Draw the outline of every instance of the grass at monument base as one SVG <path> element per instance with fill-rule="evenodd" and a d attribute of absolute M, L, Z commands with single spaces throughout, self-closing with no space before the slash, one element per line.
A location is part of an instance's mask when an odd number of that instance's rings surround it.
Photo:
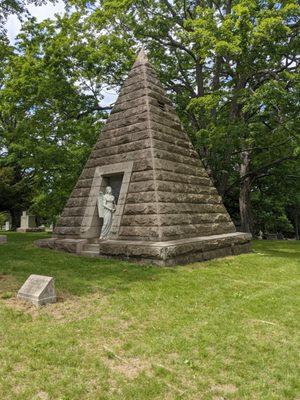
<path fill-rule="evenodd" d="M 109 260 L 90 259 L 33 247 L 33 241 L 46 234 L 20 234 L 8 233 L 8 244 L 0 246 L 0 398 L 7 400 L 58 400 L 171 399 L 202 399 L 206 400 L 237 399 L 299 399 L 299 324 L 300 241 L 268 241 L 254 242 L 254 253 L 172 268 L 147 267 Z M 37 309 L 15 299 L 16 291 L 31 273 L 55 276 L 59 303 Z"/>

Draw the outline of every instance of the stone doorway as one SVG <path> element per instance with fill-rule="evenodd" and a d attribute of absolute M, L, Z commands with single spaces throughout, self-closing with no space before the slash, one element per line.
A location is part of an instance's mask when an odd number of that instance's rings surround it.
<path fill-rule="evenodd" d="M 113 175 L 107 176 L 103 176 L 103 180 L 105 181 L 105 187 L 110 186 L 112 189 L 112 193 L 115 197 L 116 204 L 118 204 L 118 202 L 120 194 L 122 184 L 124 173 L 120 174 Z"/>
<path fill-rule="evenodd" d="M 115 195 L 117 208 L 114 214 L 112 226 L 109 234 L 109 238 L 117 238 L 120 224 L 123 213 L 124 206 L 133 167 L 133 162 L 125 162 L 106 166 L 96 167 L 90 192 L 80 230 L 80 237 L 88 239 L 98 239 L 100 235 L 102 224 L 102 218 L 99 218 L 97 204 L 98 197 L 100 192 L 105 193 L 106 186 L 111 186 L 114 197 Z"/>

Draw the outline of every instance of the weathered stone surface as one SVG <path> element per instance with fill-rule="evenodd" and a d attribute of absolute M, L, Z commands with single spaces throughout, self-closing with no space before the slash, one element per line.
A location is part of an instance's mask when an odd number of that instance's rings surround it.
<path fill-rule="evenodd" d="M 154 180 L 145 180 L 147 181 L 143 181 L 134 183 L 130 183 L 129 188 L 129 193 L 137 193 L 151 191 L 155 191 L 155 185 L 156 187 Z"/>
<path fill-rule="evenodd" d="M 122 222 L 122 226 L 154 226 L 158 225 L 163 226 L 173 226 L 176 231 L 176 225 L 180 225 L 178 232 L 181 226 L 186 226 L 196 225 L 196 230 L 198 233 L 197 225 L 200 225 L 200 227 L 207 227 L 207 223 L 210 224 L 227 222 L 231 224 L 230 218 L 227 214 L 209 213 L 179 215 L 175 214 L 164 214 L 158 215 L 154 212 L 158 211 L 153 208 L 153 214 L 149 214 L 149 208 L 144 208 L 145 212 L 139 215 L 136 213 L 133 215 L 123 215 Z"/>
<path fill-rule="evenodd" d="M 169 182 L 164 180 L 160 180 L 156 179 L 156 187 L 158 191 L 169 192 L 173 192 L 179 194 L 187 194 L 185 193 L 194 194 L 199 194 L 216 195 L 218 194 L 215 188 L 211 186 L 205 186 L 186 183 L 180 182 Z"/>
<path fill-rule="evenodd" d="M 67 203 L 67 207 L 65 208 L 78 207 L 86 207 L 87 197 L 73 197 L 73 192 Z M 64 211 L 65 212 L 66 208 Z"/>
<path fill-rule="evenodd" d="M 43 232 L 45 231 L 45 227 L 35 227 L 33 228 L 17 228 L 17 232 L 22 233 L 24 233 L 29 232 L 27 233 L 34 232 Z"/>
<path fill-rule="evenodd" d="M 209 187 L 214 187 L 209 179 L 210 178 L 196 176 L 192 175 L 175 173 L 171 172 L 161 171 L 157 171 L 156 175 L 156 179 L 159 180 L 163 180 L 173 182 L 179 182 L 188 184 L 196 186 Z"/>
<path fill-rule="evenodd" d="M 0 246 L 2 244 L 6 244 L 7 242 L 7 236 L 5 235 L 0 235 Z"/>
<path fill-rule="evenodd" d="M 176 162 L 168 160 L 156 158 L 154 158 L 155 164 L 155 166 L 157 170 L 168 171 L 180 174 L 185 174 L 190 175 L 201 176 L 207 178 L 208 178 L 207 172 L 205 170 L 199 162 L 199 165 L 193 165 L 185 164 L 179 161 Z"/>
<path fill-rule="evenodd" d="M 158 149 L 154 149 L 154 154 L 155 158 L 171 161 L 178 163 L 181 163 L 185 165 L 198 166 L 199 164 L 199 160 L 188 156 L 184 156 L 180 154 Z"/>
<path fill-rule="evenodd" d="M 127 153 L 121 153 L 109 156 L 107 156 L 101 157 L 101 165 L 106 165 L 129 161 L 139 161 L 137 160 L 143 161 L 148 158 L 152 163 L 152 161 L 151 157 L 152 157 L 151 149 L 147 148 L 143 150 L 131 151 Z M 88 167 L 94 167 L 99 166 L 99 159 L 92 156 L 89 160 L 87 164 Z"/>
<path fill-rule="evenodd" d="M 147 133 L 147 137 L 149 137 L 148 125 L 148 121 L 144 121 L 140 122 L 136 121 L 134 123 L 124 127 L 119 128 L 115 128 L 109 124 L 106 125 L 102 130 L 101 139 L 96 143 L 95 148 L 102 148 L 102 146 L 106 144 L 107 146 L 106 140 L 115 140 L 113 139 L 119 140 L 119 138 L 130 133 L 138 133 L 146 131 Z"/>
<path fill-rule="evenodd" d="M 46 248 L 59 250 L 71 253 L 79 253 L 81 252 L 84 245 L 88 243 L 86 239 L 69 239 L 53 237 L 54 238 L 42 239 L 35 242 L 36 246 L 42 248 Z"/>
<path fill-rule="evenodd" d="M 123 237 L 121 238 L 124 239 L 147 240 L 147 238 L 150 240 L 155 240 L 160 239 L 159 231 L 157 227 L 158 226 L 125 226 L 121 225 L 119 232 L 119 237 Z"/>
<path fill-rule="evenodd" d="M 158 201 L 163 202 L 169 202 L 186 203 L 188 202 L 198 204 L 222 204 L 222 200 L 221 200 L 220 196 L 216 195 L 200 194 L 180 193 L 172 192 L 157 192 L 157 195 Z"/>
<path fill-rule="evenodd" d="M 98 142 L 94 149 L 101 149 L 105 148 L 105 149 L 116 146 L 119 146 L 123 144 L 127 144 L 132 143 L 138 141 L 145 140 L 149 139 L 149 132 L 147 129 L 134 132 L 133 130 L 126 134 L 123 128 L 122 130 L 119 130 L 123 133 L 122 134 L 118 136 L 117 134 L 118 130 L 110 131 L 109 134 L 114 135 L 112 138 L 110 137 L 106 139 L 102 138 L 102 142 L 99 144 Z M 123 149 L 126 150 L 125 146 Z"/>
<path fill-rule="evenodd" d="M 161 120 L 157 120 L 159 121 L 150 121 L 150 127 L 154 138 L 161 140 L 165 138 L 169 138 L 170 139 L 165 141 L 169 141 L 172 137 L 173 140 L 179 140 L 183 146 L 185 142 L 185 147 L 190 147 L 191 143 L 188 137 L 184 131 L 183 131 L 180 126 L 180 129 L 174 129 L 171 127 L 167 125 L 163 124 Z"/>
<path fill-rule="evenodd" d="M 136 107 L 138 107 L 142 105 L 146 106 L 147 104 L 147 96 L 145 92 L 146 91 L 141 91 L 141 96 L 136 96 L 133 100 L 131 96 L 128 96 L 128 100 L 127 101 L 117 102 L 114 106 L 111 115 L 121 112 L 125 112 L 129 110 L 136 110 Z"/>
<path fill-rule="evenodd" d="M 231 233 L 219 235 L 186 239 L 164 242 L 120 241 L 120 240 L 101 242 L 99 248 L 99 255 L 107 257 L 115 257 L 123 259 L 130 259 L 130 261 L 136 261 L 140 263 L 168 266 L 179 264 L 186 264 L 192 262 L 196 262 L 208 260 L 214 258 L 240 254 L 251 250 L 250 243 L 251 235 L 242 233 Z"/>
<path fill-rule="evenodd" d="M 76 226 L 81 226 L 82 216 L 72 216 L 68 217 L 64 216 L 60 218 L 60 226 L 64 227 L 65 226 L 67 227 L 73 224 Z"/>
<path fill-rule="evenodd" d="M 64 235 L 64 236 L 68 238 L 73 237 L 80 237 L 80 226 L 72 226 L 68 227 L 60 226 L 56 226 L 54 230 L 54 234 Z"/>
<path fill-rule="evenodd" d="M 36 306 L 44 305 L 50 303 L 56 303 L 56 294 L 54 284 L 54 278 L 50 277 L 38 275 L 30 275 L 29 277 L 20 289 L 17 296 L 20 299 L 30 302 Z"/>
<path fill-rule="evenodd" d="M 68 207 L 70 208 L 65 208 L 61 216 L 64 217 L 73 217 L 82 216 L 85 210 L 85 207 Z"/>
<path fill-rule="evenodd" d="M 182 213 L 183 216 L 187 214 L 208 213 L 224 213 L 224 208 L 222 204 L 205 204 L 183 203 L 149 203 L 127 203 L 124 209 L 124 215 L 133 214 L 131 215 L 140 214 L 152 214 L 156 212 L 158 206 L 158 211 L 160 215 L 167 214 L 175 214 Z M 225 215 L 229 215 L 226 212 Z"/>
<path fill-rule="evenodd" d="M 153 139 L 152 144 L 155 149 L 160 150 L 164 150 L 173 154 L 176 154 L 188 157 L 191 157 L 198 158 L 197 152 L 189 147 L 183 147 L 177 144 L 166 142 L 162 140 Z"/>

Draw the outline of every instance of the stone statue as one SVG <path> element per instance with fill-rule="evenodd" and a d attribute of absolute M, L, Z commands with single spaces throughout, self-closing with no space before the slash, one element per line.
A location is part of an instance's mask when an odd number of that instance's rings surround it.
<path fill-rule="evenodd" d="M 101 232 L 100 237 L 100 239 L 105 239 L 108 235 L 112 224 L 113 214 L 116 210 L 115 198 L 112 193 L 112 190 L 110 186 L 107 186 L 106 189 L 104 196 L 102 192 L 100 192 L 98 199 L 98 209 L 99 217 L 103 219 L 103 223 Z"/>

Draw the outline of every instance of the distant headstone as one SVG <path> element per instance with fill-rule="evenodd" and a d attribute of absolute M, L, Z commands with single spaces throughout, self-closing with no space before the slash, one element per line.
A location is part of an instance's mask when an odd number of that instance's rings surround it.
<path fill-rule="evenodd" d="M 7 231 L 11 230 L 12 223 L 12 219 L 11 214 L 7 211 L 4 212 L 5 218 L 5 224 L 2 226 L 0 226 L 0 230 L 1 229 L 5 231 Z"/>
<path fill-rule="evenodd" d="M 35 228 L 36 226 L 35 216 L 34 215 L 30 215 L 25 211 L 23 211 L 21 218 L 21 226 L 19 226 L 23 229 L 31 228 Z"/>
<path fill-rule="evenodd" d="M 56 295 L 54 283 L 54 278 L 45 276 L 37 275 L 29 275 L 29 277 L 18 292 L 17 298 L 25 300 L 30 302 L 36 306 L 44 305 L 50 303 L 56 303 Z"/>
<path fill-rule="evenodd" d="M 24 210 L 21 217 L 21 226 L 16 230 L 19 232 L 41 232 L 45 231 L 45 227 L 42 226 L 38 227 L 36 225 L 36 219 L 35 215 L 27 214 L 26 210 L 25 212 Z"/>
<path fill-rule="evenodd" d="M 3 244 L 7 243 L 7 236 L 5 235 L 0 235 L 0 245 Z"/>
<path fill-rule="evenodd" d="M 278 239 L 277 234 L 267 234 L 266 237 L 267 240 L 277 240 Z"/>

